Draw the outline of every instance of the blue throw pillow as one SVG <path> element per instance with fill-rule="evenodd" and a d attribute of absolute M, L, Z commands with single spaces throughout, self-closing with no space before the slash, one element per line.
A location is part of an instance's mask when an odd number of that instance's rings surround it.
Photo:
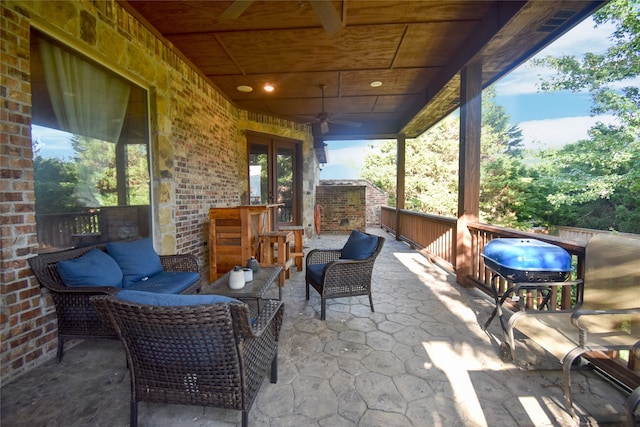
<path fill-rule="evenodd" d="M 221 295 L 197 295 L 163 294 L 142 291 L 128 290 L 121 290 L 116 296 L 118 299 L 138 304 L 170 307 L 175 306 L 187 306 L 202 305 L 220 303 L 229 303 L 240 302 L 239 300 Z"/>
<path fill-rule="evenodd" d="M 114 259 L 100 249 L 93 249 L 79 257 L 71 260 L 61 261 L 57 262 L 57 270 L 62 280 L 66 286 L 74 287 L 85 286 L 107 286 L 122 287 L 123 274 L 120 268 Z"/>
<path fill-rule="evenodd" d="M 357 230 L 353 230 L 350 235 L 346 243 L 342 249 L 340 258 L 342 259 L 361 260 L 369 258 L 375 251 L 377 246 L 378 240 L 377 236 L 368 235 Z"/>
<path fill-rule="evenodd" d="M 164 270 L 163 269 L 160 258 L 153 248 L 153 244 L 150 238 L 146 238 L 130 242 L 111 242 L 106 245 L 106 249 L 109 255 L 113 257 L 120 267 L 123 274 L 123 287 L 129 286 L 134 282 L 144 280 Z"/>

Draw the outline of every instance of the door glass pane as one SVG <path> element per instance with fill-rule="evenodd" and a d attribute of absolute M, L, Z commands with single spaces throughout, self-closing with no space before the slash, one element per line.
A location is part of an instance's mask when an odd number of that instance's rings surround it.
<path fill-rule="evenodd" d="M 250 193 L 250 204 L 254 205 L 269 204 L 268 174 L 268 148 L 266 145 L 258 144 L 251 144 L 250 147 L 249 159 Z"/>
<path fill-rule="evenodd" d="M 293 162 L 294 158 L 292 148 L 279 147 L 277 150 L 277 170 L 276 203 L 285 205 L 278 208 L 277 223 L 292 223 L 294 210 L 293 201 L 293 176 L 294 166 Z"/>

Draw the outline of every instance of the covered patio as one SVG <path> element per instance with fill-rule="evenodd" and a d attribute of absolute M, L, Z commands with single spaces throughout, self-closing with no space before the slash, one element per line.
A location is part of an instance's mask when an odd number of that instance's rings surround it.
<path fill-rule="evenodd" d="M 320 298 L 312 290 L 310 302 L 305 300 L 304 272 L 293 272 L 284 289 L 285 317 L 279 350 L 279 379 L 276 385 L 264 381 L 249 416 L 250 425 L 273 426 L 389 426 L 404 425 L 427 426 L 477 426 L 604 425 L 624 425 L 624 393 L 589 369 L 575 369 L 572 381 L 575 409 L 580 420 L 573 420 L 565 410 L 560 364 L 520 336 L 518 344 L 531 346 L 525 360 L 534 369 L 525 371 L 499 359 L 498 345 L 502 335 L 497 321 L 485 332 L 480 328 L 491 312 L 492 304 L 483 292 L 458 285 L 454 276 L 381 229 L 369 229 L 388 238 L 376 262 L 373 275 L 373 295 L 375 314 L 370 312 L 367 297 L 328 300 L 326 321 L 320 322 Z M 68 350 L 60 365 L 51 360 L 2 387 L 0 424 L 10 426 L 54 425 L 75 426 L 98 425 L 125 426 L 129 419 L 129 382 L 123 350 L 119 341 L 83 341 Z M 240 412 L 209 408 L 141 403 L 139 409 L 139 423 L 146 426 L 221 426 L 240 425 Z M 322 236 L 307 241 L 308 248 L 340 248 L 347 239 L 344 235 Z M 272 288 L 272 297 L 277 297 L 277 290 Z"/>

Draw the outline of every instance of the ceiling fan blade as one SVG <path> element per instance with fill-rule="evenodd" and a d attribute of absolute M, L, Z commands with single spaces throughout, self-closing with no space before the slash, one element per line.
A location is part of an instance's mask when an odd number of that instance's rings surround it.
<path fill-rule="evenodd" d="M 322 135 L 323 134 L 325 134 L 329 132 L 329 128 L 328 123 L 326 120 L 324 120 L 320 122 L 320 127 Z"/>
<path fill-rule="evenodd" d="M 236 0 L 220 15 L 219 19 L 237 19 L 255 0 Z"/>
<path fill-rule="evenodd" d="M 311 6 L 317 15 L 323 27 L 328 34 L 334 34 L 344 27 L 343 23 L 340 17 L 334 7 L 331 0 L 308 0 Z"/>

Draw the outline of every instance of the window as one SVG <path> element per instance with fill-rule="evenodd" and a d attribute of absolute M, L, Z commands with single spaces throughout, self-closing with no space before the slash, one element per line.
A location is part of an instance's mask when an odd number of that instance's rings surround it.
<path fill-rule="evenodd" d="M 147 91 L 34 30 L 31 40 L 32 101 L 33 107 L 32 133 L 34 146 L 35 199 L 38 238 L 40 250 L 55 250 L 135 237 L 144 237 L 150 235 L 150 187 Z"/>

